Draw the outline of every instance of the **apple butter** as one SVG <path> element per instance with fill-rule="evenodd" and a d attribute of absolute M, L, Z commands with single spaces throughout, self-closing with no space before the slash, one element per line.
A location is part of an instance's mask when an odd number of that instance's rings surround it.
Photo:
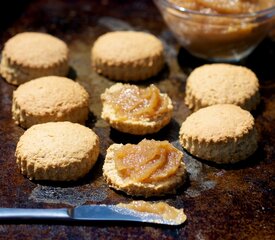
<path fill-rule="evenodd" d="M 171 145 L 168 141 L 159 141 L 143 139 L 138 145 L 127 144 L 115 151 L 114 156 L 115 165 L 118 172 L 123 178 L 129 178 L 136 182 L 148 183 L 153 182 L 157 182 L 166 179 L 175 174 L 180 166 L 182 160 L 183 153 Z"/>
<path fill-rule="evenodd" d="M 148 119 L 152 120 L 156 119 L 161 115 L 167 111 L 168 102 L 166 99 L 162 98 L 159 89 L 152 84 L 146 88 L 140 88 L 134 85 L 126 85 L 125 83 L 124 87 L 114 92 L 106 97 L 106 102 L 112 106 L 115 110 L 120 120 L 125 120 L 129 119 L 133 120 Z"/>
<path fill-rule="evenodd" d="M 174 221 L 178 223 L 182 223 L 186 220 L 186 216 L 183 211 L 183 209 L 177 209 L 171 206 L 164 202 L 152 203 L 144 201 L 132 201 L 131 203 L 125 204 L 121 203 L 117 205 L 123 207 L 140 212 L 149 213 L 160 215 L 165 219 L 170 221 Z"/>

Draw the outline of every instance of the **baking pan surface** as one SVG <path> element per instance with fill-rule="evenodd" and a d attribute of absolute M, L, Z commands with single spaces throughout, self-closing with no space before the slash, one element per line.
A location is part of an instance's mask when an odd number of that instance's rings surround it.
<path fill-rule="evenodd" d="M 17 33 L 25 31 L 47 32 L 60 38 L 68 43 L 70 50 L 70 77 L 82 84 L 90 94 L 91 98 L 89 121 L 85 124 L 99 135 L 101 142 L 100 156 L 95 166 L 86 177 L 76 182 L 68 183 L 38 182 L 29 180 L 21 175 L 15 163 L 14 153 L 19 137 L 25 132 L 11 120 L 11 107 L 12 93 L 15 87 L 0 79 L 0 162 L 1 169 L 0 180 L 0 207 L 23 208 L 58 208 L 78 206 L 84 204 L 116 204 L 120 202 L 128 202 L 134 199 L 120 192 L 109 189 L 102 176 L 102 167 L 107 147 L 113 143 L 137 143 L 143 138 L 121 133 L 112 129 L 100 117 L 101 109 L 100 94 L 114 82 L 92 72 L 90 65 L 90 48 L 97 37 L 109 31 L 120 30 L 138 30 L 151 32 L 162 40 L 165 46 L 166 58 L 166 65 L 160 74 L 142 83 L 142 85 L 155 84 L 164 92 L 168 93 L 173 102 L 175 111 L 171 123 L 158 133 L 145 137 L 160 140 L 168 140 L 181 150 L 178 140 L 178 133 L 181 124 L 190 113 L 184 102 L 186 78 L 194 68 L 208 62 L 193 57 L 180 47 L 164 23 L 157 9 L 151 1 L 125 1 L 113 0 L 91 1 L 39 0 L 27 2 L 1 25 L 0 44 L 1 50 L 5 41 Z M 0 239 L 200 239 L 274 239 L 275 233 L 274 208 L 275 136 L 275 43 L 267 38 L 249 57 L 240 63 L 252 69 L 257 75 L 260 81 L 261 103 L 257 110 L 253 112 L 260 135 L 259 147 L 256 153 L 244 162 L 232 165 L 218 165 L 194 158 L 184 151 L 188 174 L 188 179 L 185 185 L 174 195 L 149 200 L 162 200 L 178 208 L 184 208 L 188 219 L 186 223 L 178 227 L 157 226 L 145 224 L 125 223 L 69 223 L 27 222 L 0 222 Z M 12 7 L 4 10 L 0 13 L 12 11 Z"/>

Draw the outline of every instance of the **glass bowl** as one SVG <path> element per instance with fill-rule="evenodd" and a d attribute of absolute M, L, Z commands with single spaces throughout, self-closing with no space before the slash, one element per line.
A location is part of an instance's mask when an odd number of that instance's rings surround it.
<path fill-rule="evenodd" d="M 204 13 L 197 11 L 187 9 L 170 2 L 167 0 L 154 0 L 168 26 L 183 47 L 189 51 L 194 56 L 213 61 L 225 61 L 227 62 L 238 61 L 250 54 L 254 49 L 271 31 L 275 25 L 275 6 L 267 9 L 252 13 L 240 14 L 218 14 Z"/>

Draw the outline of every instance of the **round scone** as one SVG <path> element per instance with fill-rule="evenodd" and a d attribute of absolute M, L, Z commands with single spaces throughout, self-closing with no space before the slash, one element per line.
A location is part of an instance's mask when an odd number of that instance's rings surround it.
<path fill-rule="evenodd" d="M 54 75 L 59 76 L 66 76 L 68 72 L 68 48 L 65 42 L 55 37 L 45 33 L 29 32 L 24 32 L 16 35 L 7 41 L 4 46 L 0 67 L 0 73 L 6 80 L 8 82 L 12 84 L 17 85 L 24 83 L 32 79 L 44 76 Z"/>
<path fill-rule="evenodd" d="M 157 132 L 171 121 L 173 110 L 172 102 L 168 95 L 160 92 L 158 88 L 152 84 L 146 88 L 140 88 L 134 85 L 118 83 L 105 90 L 105 91 L 101 96 L 103 107 L 101 117 L 109 123 L 114 128 L 122 132 L 138 135 L 143 135 Z"/>
<path fill-rule="evenodd" d="M 259 84 L 257 77 L 251 70 L 245 67 L 226 64 L 207 64 L 195 69 L 190 75 L 187 80 L 186 87 L 186 93 L 185 102 L 189 108 L 195 111 L 201 108 L 217 104 L 234 104 L 239 106 L 248 111 L 254 110 L 260 101 Z"/>
<path fill-rule="evenodd" d="M 99 155 L 99 137 L 90 129 L 77 123 L 65 122 L 51 122 L 49 123 L 39 124 L 31 127 L 21 136 L 17 145 L 15 154 L 17 164 L 19 167 L 22 174 L 27 176 L 30 180 L 42 180 L 65 181 L 76 180 L 86 175 L 94 165 Z"/>
<path fill-rule="evenodd" d="M 19 86 L 13 93 L 12 110 L 12 116 L 16 124 L 17 124 L 24 128 L 28 128 L 36 124 L 48 122 L 69 121 L 84 124 L 88 117 L 89 109 L 89 95 L 85 89 L 79 84 L 65 77 L 48 76 L 32 80 Z"/>
<path fill-rule="evenodd" d="M 96 72 L 114 80 L 129 81 L 144 80 L 157 74 L 162 68 L 164 64 L 164 49 L 161 41 L 151 34 L 143 32 L 127 31 L 117 31 L 104 34 L 97 39 L 94 44 L 91 51 L 92 67 Z"/>
<path fill-rule="evenodd" d="M 183 153 L 174 147 L 167 141 L 157 141 L 144 139 L 138 145 L 126 144 L 127 145 L 119 144 L 113 144 L 107 149 L 107 153 L 103 167 L 103 175 L 109 186 L 117 190 L 121 190 L 129 195 L 149 197 L 152 196 L 159 196 L 176 192 L 176 189 L 182 185 L 186 176 L 186 169 L 182 159 L 183 159 Z"/>
<path fill-rule="evenodd" d="M 245 159 L 254 153 L 257 148 L 257 132 L 256 130 L 253 116 L 247 111 L 242 109 L 238 106 L 231 104 L 219 104 L 203 108 L 192 114 L 184 121 L 180 129 L 179 138 L 181 145 L 189 152 L 195 156 L 200 158 L 222 164 L 223 163 L 234 163 Z"/>

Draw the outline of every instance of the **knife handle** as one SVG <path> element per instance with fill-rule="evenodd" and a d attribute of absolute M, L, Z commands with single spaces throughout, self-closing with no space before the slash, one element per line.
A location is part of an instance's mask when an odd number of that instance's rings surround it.
<path fill-rule="evenodd" d="M 69 213 L 70 210 L 65 208 L 55 209 L 34 209 L 14 208 L 0 208 L 0 220 L 14 220 L 16 219 L 20 220 L 25 219 L 31 219 L 52 220 L 71 220 L 70 211 Z"/>

